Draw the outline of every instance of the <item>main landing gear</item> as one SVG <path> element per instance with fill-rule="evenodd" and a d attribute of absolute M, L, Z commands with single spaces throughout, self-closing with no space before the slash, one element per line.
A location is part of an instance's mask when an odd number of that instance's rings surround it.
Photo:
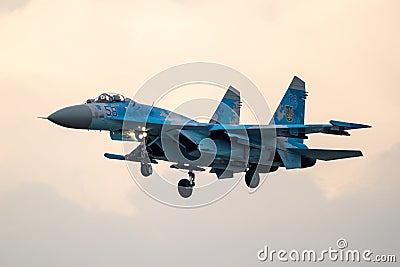
<path fill-rule="evenodd" d="M 141 167 L 140 169 L 141 173 L 144 177 L 148 177 L 149 176 L 153 173 L 152 166 L 150 163 L 141 163 Z"/>
<path fill-rule="evenodd" d="M 193 188 L 195 185 L 194 179 L 195 181 L 195 175 L 193 171 L 188 171 L 189 179 L 185 179 L 187 178 L 181 179 L 178 183 L 178 191 L 181 197 L 186 198 L 190 197 L 191 196 L 193 191 Z"/>

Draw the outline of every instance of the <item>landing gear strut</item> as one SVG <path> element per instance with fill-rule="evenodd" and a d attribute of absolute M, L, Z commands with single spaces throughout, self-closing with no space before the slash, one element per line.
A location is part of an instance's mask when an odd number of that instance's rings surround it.
<path fill-rule="evenodd" d="M 185 179 L 181 179 L 178 183 L 178 191 L 181 197 L 186 198 L 190 197 L 191 196 L 193 191 L 193 187 L 195 186 L 195 175 L 193 171 L 188 171 L 189 179 L 183 178 Z"/>
<path fill-rule="evenodd" d="M 139 146 L 139 153 L 142 160 L 141 161 L 141 166 L 140 171 L 141 169 L 141 174 L 145 177 L 147 177 L 151 175 L 153 171 L 152 168 L 151 162 L 149 158 L 146 146 L 146 139 L 147 133 L 145 132 L 140 134 L 139 133 L 139 139 L 142 139 L 142 141 L 140 145 Z M 140 137 L 141 134 L 142 137 Z"/>

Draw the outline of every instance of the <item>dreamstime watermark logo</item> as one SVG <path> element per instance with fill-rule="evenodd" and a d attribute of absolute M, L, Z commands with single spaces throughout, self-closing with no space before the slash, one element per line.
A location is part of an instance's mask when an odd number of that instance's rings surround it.
<path fill-rule="evenodd" d="M 327 261 L 336 262 L 386 262 L 393 263 L 397 261 L 396 255 L 392 254 L 375 254 L 369 249 L 364 250 L 352 249 L 348 249 L 348 244 L 347 240 L 343 238 L 339 238 L 336 243 L 336 248 L 330 247 L 321 251 L 317 251 L 312 249 L 302 250 L 280 250 L 270 249 L 267 245 L 261 250 L 257 251 L 257 257 L 259 261 L 265 262 L 267 261 L 272 262 L 276 261 L 283 262 L 325 262 Z"/>
<path fill-rule="evenodd" d="M 162 71 L 149 79 L 136 91 L 128 108 L 124 119 L 123 132 L 134 134 L 141 140 L 142 150 L 137 148 L 137 143 L 129 140 L 124 140 L 123 145 L 125 153 L 133 158 L 139 154 L 143 155 L 147 154 L 154 156 L 142 161 L 141 166 L 136 162 L 126 161 L 128 169 L 133 179 L 145 193 L 160 202 L 177 207 L 199 207 L 215 202 L 229 193 L 239 182 L 248 168 L 250 163 L 257 167 L 256 171 L 259 184 L 257 188 L 249 188 L 250 193 L 255 192 L 265 180 L 274 157 L 276 142 L 275 131 L 270 131 L 266 134 L 261 131 L 257 136 L 256 144 L 250 138 L 248 132 L 243 126 L 237 125 L 240 117 L 230 117 L 235 127 L 229 129 L 229 123 L 219 123 L 219 119 L 227 115 L 231 108 L 214 96 L 216 91 L 225 92 L 232 86 L 232 92 L 240 95 L 240 99 L 236 101 L 232 94 L 227 96 L 234 102 L 234 107 L 246 106 L 256 124 L 266 125 L 270 124 L 271 112 L 264 96 L 253 82 L 247 77 L 235 69 L 220 64 L 205 62 L 194 62 L 174 66 Z M 206 86 L 213 90 L 210 95 L 199 97 L 190 97 L 183 101 L 179 100 L 183 94 L 190 94 L 187 88 L 194 85 L 200 88 Z M 186 183 L 196 175 L 193 190 L 187 199 L 178 194 L 178 184 Z M 217 115 L 212 117 L 220 128 L 211 130 L 213 125 L 193 121 L 198 118 L 210 118 L 210 108 L 218 106 Z M 171 94 L 175 96 L 174 103 L 176 107 L 172 109 L 162 109 L 156 105 Z M 144 176 L 141 168 L 145 168 L 145 172 L 153 174 Z M 201 179 L 209 181 L 204 184 Z"/>

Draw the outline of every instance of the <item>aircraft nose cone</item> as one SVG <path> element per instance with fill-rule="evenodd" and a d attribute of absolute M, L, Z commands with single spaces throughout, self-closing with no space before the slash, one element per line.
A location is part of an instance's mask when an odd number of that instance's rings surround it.
<path fill-rule="evenodd" d="M 92 121 L 92 113 L 90 109 L 87 105 L 76 105 L 61 109 L 55 112 L 48 116 L 48 120 L 54 123 L 64 127 L 79 129 L 88 129 Z"/>

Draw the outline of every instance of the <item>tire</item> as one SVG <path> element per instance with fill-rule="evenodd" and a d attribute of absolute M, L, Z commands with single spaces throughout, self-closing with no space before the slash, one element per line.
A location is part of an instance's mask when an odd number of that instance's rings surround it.
<path fill-rule="evenodd" d="M 248 187 L 254 189 L 252 188 L 256 188 L 259 184 L 260 182 L 260 178 L 259 173 L 255 172 L 255 169 L 250 168 L 246 173 L 245 176 L 245 182 Z"/>
<path fill-rule="evenodd" d="M 191 196 L 193 191 L 193 187 L 188 179 L 181 179 L 178 183 L 178 192 L 182 198 L 187 198 Z"/>
<path fill-rule="evenodd" d="M 140 168 L 141 174 L 145 177 L 147 177 L 151 175 L 152 173 L 152 168 L 151 164 L 141 164 L 141 170 Z"/>

